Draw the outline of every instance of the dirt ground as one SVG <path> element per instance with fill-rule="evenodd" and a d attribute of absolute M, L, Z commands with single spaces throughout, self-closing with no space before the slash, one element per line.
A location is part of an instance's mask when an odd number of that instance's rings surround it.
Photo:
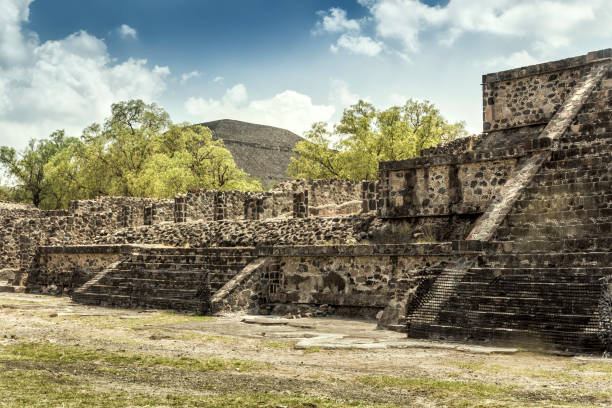
<path fill-rule="evenodd" d="M 374 322 L 329 318 L 282 319 L 277 317 L 249 316 L 197 317 L 164 311 L 108 309 L 74 304 L 69 298 L 7 293 L 0 293 L 0 407 L 60 406 L 67 407 L 180 407 L 184 406 L 211 407 L 239 406 L 266 407 L 398 407 L 487 407 L 612 406 L 612 360 L 589 357 L 567 357 L 525 352 L 520 350 L 413 341 L 398 333 L 376 330 Z"/>

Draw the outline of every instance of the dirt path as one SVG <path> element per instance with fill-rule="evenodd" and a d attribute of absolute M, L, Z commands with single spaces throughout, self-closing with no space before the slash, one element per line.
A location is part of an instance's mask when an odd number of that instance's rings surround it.
<path fill-rule="evenodd" d="M 109 309 L 73 304 L 69 298 L 0 293 L 0 362 L 6 386 L 5 396 L 0 386 L 0 407 L 30 406 L 39 400 L 18 399 L 20 394 L 46 393 L 35 387 L 28 391 L 18 390 L 13 384 L 36 384 L 41 375 L 64 378 L 70 393 L 60 396 L 51 388 L 45 406 L 52 406 L 64 397 L 67 406 L 103 406 L 321 406 L 464 406 L 612 406 L 612 360 L 554 356 L 523 352 L 519 350 L 461 346 L 456 344 L 408 341 L 402 334 L 376 330 L 373 322 L 326 318 L 292 319 L 234 316 L 207 318 L 156 311 Z M 72 400 L 75 390 L 84 390 L 99 399 L 86 402 Z M 108 402 L 107 395 L 114 395 L 118 405 Z"/>

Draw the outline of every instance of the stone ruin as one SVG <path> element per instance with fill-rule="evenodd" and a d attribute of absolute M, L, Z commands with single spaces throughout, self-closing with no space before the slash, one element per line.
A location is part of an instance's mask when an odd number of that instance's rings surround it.
<path fill-rule="evenodd" d="M 407 333 L 407 337 L 518 345 L 529 348 L 581 353 L 612 352 L 612 166 L 612 49 L 576 57 L 482 76 L 484 133 L 425 150 L 418 159 L 381 163 L 378 182 L 295 180 L 263 192 L 193 191 L 170 200 L 111 197 L 72 202 L 67 211 L 42 211 L 27 205 L 0 203 L 0 278 L 8 282 L 2 290 L 68 294 L 79 303 L 119 307 L 166 308 L 191 312 L 199 311 L 204 300 L 196 296 L 204 281 L 211 295 L 205 300 L 211 313 L 234 311 L 268 314 L 336 315 L 378 318 L 381 327 Z"/>

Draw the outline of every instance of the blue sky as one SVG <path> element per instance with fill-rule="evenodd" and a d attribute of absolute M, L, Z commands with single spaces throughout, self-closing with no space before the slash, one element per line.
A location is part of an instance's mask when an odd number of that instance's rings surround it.
<path fill-rule="evenodd" d="M 29 138 L 43 138 L 60 127 L 77 136 L 84 126 L 108 117 L 111 103 L 136 97 L 157 103 L 169 111 L 174 122 L 203 122 L 227 117 L 283 127 L 302 135 L 314 121 L 336 122 L 345 107 L 362 97 L 383 109 L 411 98 L 432 100 L 450 121 L 465 120 L 471 133 L 481 131 L 480 74 L 576 55 L 612 46 L 612 3 L 608 0 L 462 0 L 440 1 L 397 0 L 201 0 L 0 0 L 0 143 L 22 148 Z"/>

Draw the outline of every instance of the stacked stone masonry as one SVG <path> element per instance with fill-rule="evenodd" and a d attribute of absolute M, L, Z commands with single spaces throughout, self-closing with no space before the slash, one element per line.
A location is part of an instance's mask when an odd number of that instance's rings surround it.
<path fill-rule="evenodd" d="M 16 267 L 27 273 L 27 290 L 71 294 L 76 301 L 107 306 L 168 308 L 193 312 L 248 311 L 258 313 L 314 313 L 379 318 L 379 326 L 405 332 L 409 337 L 507 344 L 582 353 L 612 352 L 612 197 L 610 160 L 612 127 L 612 50 L 602 50 L 578 57 L 483 76 L 483 103 L 484 133 L 423 151 L 420 158 L 380 164 L 379 180 L 358 182 L 303 180 L 289 181 L 263 192 L 192 191 L 168 201 L 111 197 L 72 203 L 67 212 L 42 212 L 32 207 L 0 203 L 2 238 L 0 277 L 11 278 Z M 210 299 L 201 297 L 203 284 L 211 294 Z"/>

